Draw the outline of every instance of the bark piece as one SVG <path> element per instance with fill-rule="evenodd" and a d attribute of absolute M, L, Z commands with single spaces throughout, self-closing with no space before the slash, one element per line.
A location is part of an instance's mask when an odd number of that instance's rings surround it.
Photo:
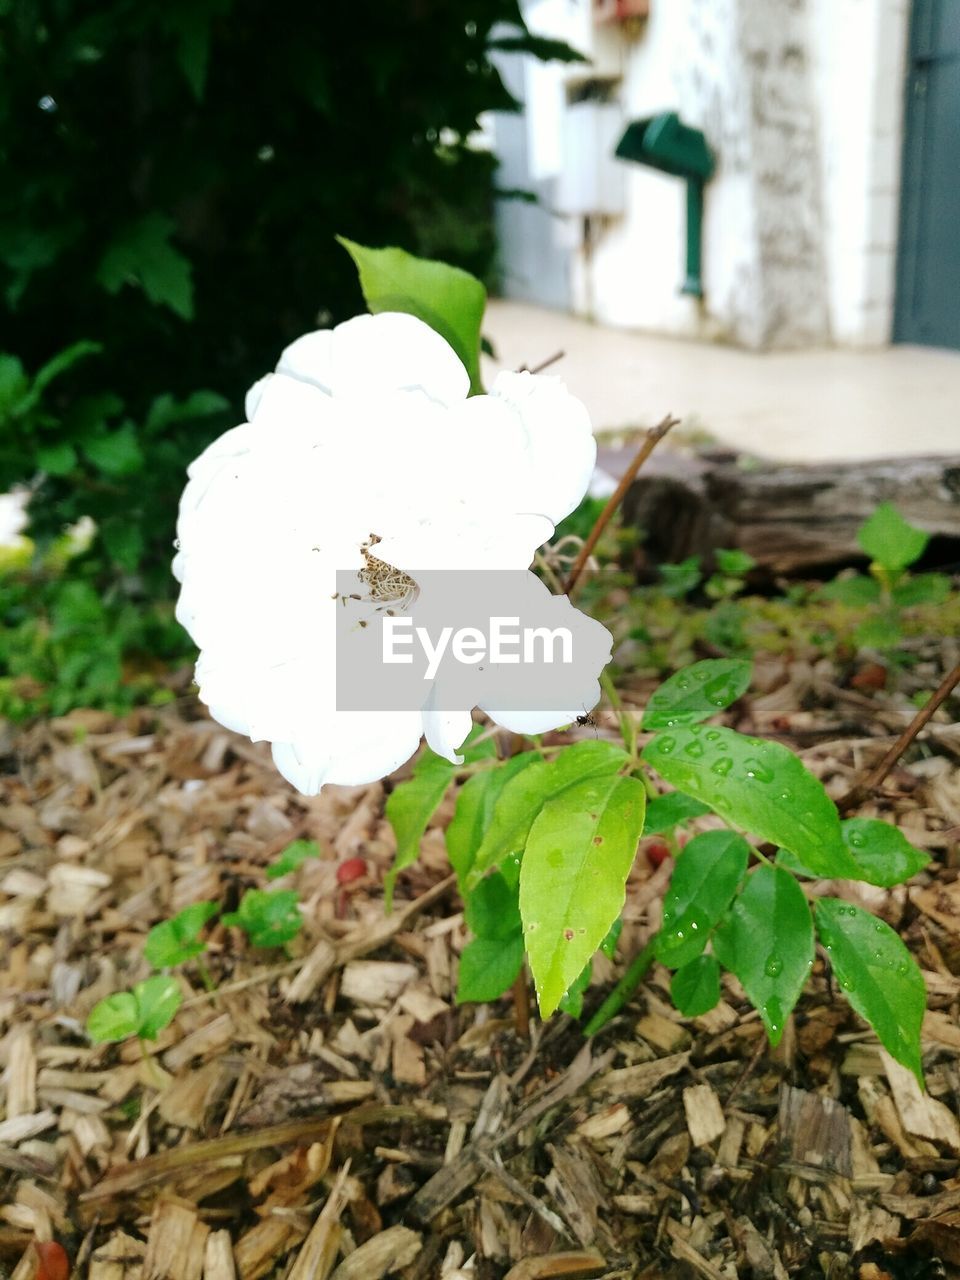
<path fill-rule="evenodd" d="M 781 1091 L 778 1121 L 780 1136 L 789 1159 L 796 1163 L 832 1171 L 847 1177 L 851 1176 L 851 1137 L 848 1112 L 842 1104 L 824 1096 L 784 1086 Z"/>
<path fill-rule="evenodd" d="M 683 1089 L 683 1102 L 690 1138 L 695 1147 L 708 1146 L 723 1134 L 726 1126 L 722 1108 L 717 1094 L 709 1084 L 699 1084 Z"/>
<path fill-rule="evenodd" d="M 156 1202 L 151 1219 L 144 1262 L 145 1280 L 202 1280 L 205 1250 L 209 1229 L 199 1218 L 194 1207 L 180 1200 L 161 1199 Z"/>
<path fill-rule="evenodd" d="M 394 1226 L 368 1240 L 346 1258 L 336 1269 L 331 1280 L 378 1280 L 397 1271 L 411 1263 L 422 1248 L 422 1240 L 419 1234 L 404 1226 Z M 291 1280 L 307 1280 L 307 1272 L 302 1276 L 291 1277 Z"/>

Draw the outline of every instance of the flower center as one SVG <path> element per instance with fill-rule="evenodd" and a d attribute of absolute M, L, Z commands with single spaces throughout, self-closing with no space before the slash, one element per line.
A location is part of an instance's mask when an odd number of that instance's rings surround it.
<path fill-rule="evenodd" d="M 367 589 L 369 599 L 377 604 L 395 604 L 406 605 L 414 599 L 419 589 L 414 579 L 404 571 L 381 560 L 372 554 L 370 548 L 380 542 L 381 538 L 375 534 L 371 534 L 368 541 L 361 546 L 361 553 L 364 559 L 364 566 L 359 572 L 358 576 Z"/>

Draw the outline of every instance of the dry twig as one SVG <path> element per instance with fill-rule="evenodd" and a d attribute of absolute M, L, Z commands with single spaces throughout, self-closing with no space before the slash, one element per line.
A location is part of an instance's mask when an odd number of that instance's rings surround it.
<path fill-rule="evenodd" d="M 679 421 L 668 413 L 658 426 L 648 430 L 640 449 L 622 476 L 615 490 L 608 500 L 573 564 L 565 584 L 566 594 L 571 595 L 593 550 L 606 527 L 620 505 L 630 486 L 656 446 Z"/>

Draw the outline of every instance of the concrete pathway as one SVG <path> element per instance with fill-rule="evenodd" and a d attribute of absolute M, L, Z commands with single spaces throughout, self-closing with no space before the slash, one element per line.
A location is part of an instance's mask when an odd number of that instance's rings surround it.
<path fill-rule="evenodd" d="M 928 454 L 960 454 L 960 352 L 898 346 L 876 351 L 836 350 L 760 353 L 604 328 L 567 314 L 495 299 L 489 306 L 483 329 L 493 342 L 499 359 L 488 368 L 533 366 L 562 348 L 567 355 L 551 368 L 588 407 L 596 429 L 654 425 L 669 410 L 682 419 L 685 429 L 701 430 L 738 450 L 774 459 L 810 462 Z"/>

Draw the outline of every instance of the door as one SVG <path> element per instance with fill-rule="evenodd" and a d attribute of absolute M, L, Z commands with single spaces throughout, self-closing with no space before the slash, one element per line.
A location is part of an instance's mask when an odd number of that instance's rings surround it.
<path fill-rule="evenodd" d="M 895 334 L 896 341 L 960 349 L 960 0 L 915 0 L 911 27 L 903 162 Z"/>

